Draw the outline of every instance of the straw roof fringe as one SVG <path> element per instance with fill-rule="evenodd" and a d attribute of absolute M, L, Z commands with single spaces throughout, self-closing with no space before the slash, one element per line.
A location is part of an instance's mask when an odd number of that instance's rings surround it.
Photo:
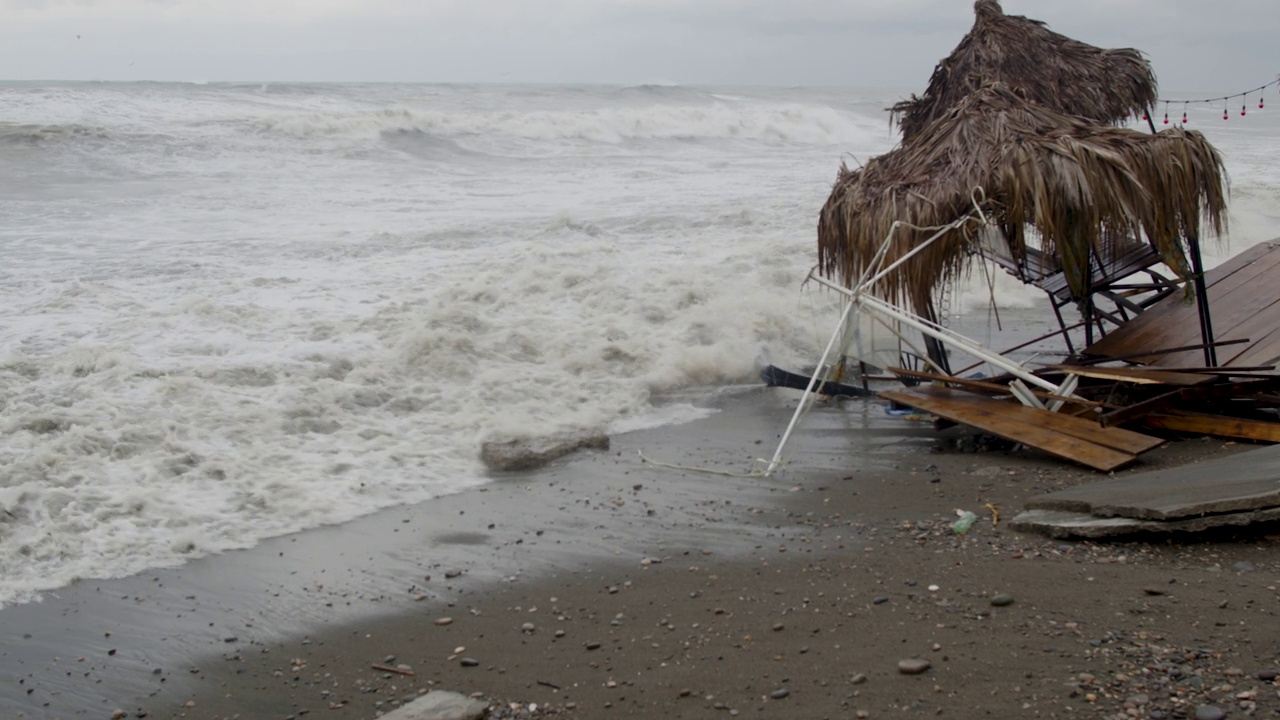
<path fill-rule="evenodd" d="M 1056 254 L 1069 270 L 1068 280 L 1077 297 L 1084 297 L 1089 249 L 1104 260 L 1120 252 L 1122 244 L 1139 237 L 1151 243 L 1174 270 L 1188 277 L 1183 239 L 1200 234 L 1202 216 L 1213 234 L 1222 234 L 1226 221 L 1226 177 L 1220 155 L 1199 132 L 1175 128 L 1152 134 L 1100 125 L 1025 101 L 1021 93 L 1001 83 L 988 83 L 958 101 L 950 111 L 921 128 L 915 137 L 853 171 L 843 165 L 818 222 L 819 271 L 850 285 L 859 280 L 897 219 L 921 226 L 945 226 L 972 211 L 971 192 L 978 186 L 985 191 L 984 211 L 1002 229 L 1016 256 L 1026 251 L 1029 229 L 1040 234 L 1042 249 Z M 889 300 L 905 300 L 924 308 L 935 287 L 954 278 L 977 247 L 977 224 L 952 230 L 872 291 Z M 897 233 L 884 264 L 901 257 L 931 233 L 902 230 Z"/>
<path fill-rule="evenodd" d="M 1148 61 L 1135 49 L 1101 49 L 1048 30 L 1044 23 L 1021 16 L 1005 15 L 997 0 L 975 1 L 975 25 L 950 55 L 938 63 L 923 96 L 913 96 L 891 107 L 892 118 L 898 121 L 905 140 L 914 137 L 929 123 L 943 116 L 964 98 L 991 80 L 1003 83 L 1025 99 L 1064 113 L 1080 116 L 1105 124 L 1115 124 L 1151 108 L 1158 96 L 1155 75 Z"/>

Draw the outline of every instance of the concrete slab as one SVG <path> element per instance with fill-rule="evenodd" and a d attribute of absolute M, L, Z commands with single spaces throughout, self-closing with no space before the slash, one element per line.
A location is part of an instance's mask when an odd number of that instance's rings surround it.
<path fill-rule="evenodd" d="M 1120 517 L 1098 517 L 1088 513 L 1047 510 L 1028 510 L 1012 518 L 1007 524 L 1012 529 L 1024 532 L 1035 532 L 1059 539 L 1107 539 L 1139 534 L 1170 534 L 1202 532 L 1208 530 L 1243 526 L 1280 520 L 1280 507 L 1254 511 L 1221 514 L 1180 520 L 1165 521 L 1143 520 Z"/>
<path fill-rule="evenodd" d="M 1025 506 L 1030 510 L 1053 510 L 1083 513 L 1098 517 L 1121 517 L 1142 520 L 1167 521 L 1280 507 L 1280 444 L 1222 458 L 1165 470 L 1136 474 L 1080 486 L 1033 498 Z"/>

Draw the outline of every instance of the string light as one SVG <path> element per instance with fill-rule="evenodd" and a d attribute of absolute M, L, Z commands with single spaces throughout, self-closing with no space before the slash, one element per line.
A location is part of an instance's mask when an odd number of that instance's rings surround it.
<path fill-rule="evenodd" d="M 1182 123 L 1186 124 L 1188 120 L 1187 109 L 1190 104 L 1208 104 L 1220 101 L 1224 103 L 1223 110 L 1223 120 L 1230 119 L 1229 102 L 1238 98 L 1242 100 L 1240 116 L 1247 116 L 1248 95 L 1256 92 L 1259 93 L 1258 109 L 1265 109 L 1265 90 L 1272 86 L 1280 85 L 1280 75 L 1277 79 L 1253 89 L 1227 96 L 1181 101 L 1183 105 L 1183 112 Z M 1166 107 L 1166 120 L 1168 107 L 1170 100 L 1157 100 L 1157 102 L 1164 102 Z"/>

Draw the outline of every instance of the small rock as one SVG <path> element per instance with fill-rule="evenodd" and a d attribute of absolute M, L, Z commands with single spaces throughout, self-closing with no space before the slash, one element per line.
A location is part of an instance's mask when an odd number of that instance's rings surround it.
<path fill-rule="evenodd" d="M 770 698 L 775 700 L 784 699 L 790 695 L 790 690 L 783 688 L 781 688 L 774 691 L 770 694 Z"/>
<path fill-rule="evenodd" d="M 854 685 L 859 685 L 865 683 L 868 679 L 866 675 L 862 673 L 856 673 L 850 678 L 850 683 Z"/>
<path fill-rule="evenodd" d="M 1220 708 L 1213 705 L 1203 705 L 1197 708 L 1195 715 L 1195 720 L 1222 720 L 1226 717 L 1226 713 Z"/>
<path fill-rule="evenodd" d="M 898 663 L 898 671 L 903 674 L 912 675 L 922 674 L 931 668 L 931 664 L 928 660 L 915 658 L 901 660 Z"/>
<path fill-rule="evenodd" d="M 527 622 L 522 625 L 521 629 L 523 633 L 528 634 L 535 632 L 536 628 L 534 624 L 535 623 Z"/>
<path fill-rule="evenodd" d="M 434 621 L 434 624 L 438 626 L 447 626 L 453 624 L 453 619 L 450 617 L 441 617 Z"/>
<path fill-rule="evenodd" d="M 479 661 L 473 658 L 465 657 L 460 660 L 460 665 L 463 667 L 476 667 L 480 665 Z"/>
<path fill-rule="evenodd" d="M 601 643 L 597 642 L 589 642 L 585 644 L 585 648 L 589 651 L 593 651 L 598 649 L 601 647 Z"/>
<path fill-rule="evenodd" d="M 111 720 L 120 720 L 123 718 L 127 717 L 128 713 L 121 709 L 117 709 L 113 711 L 111 716 Z"/>
<path fill-rule="evenodd" d="M 1251 562 L 1245 561 L 1234 563 L 1233 570 L 1239 573 L 1251 572 L 1255 570 L 1255 566 Z M 1204 706 L 1207 707 L 1214 707 L 1212 706 Z"/>
<path fill-rule="evenodd" d="M 581 449 L 591 449 L 608 450 L 610 443 L 609 437 L 602 432 L 594 431 L 555 434 L 541 437 L 504 438 L 486 440 L 481 447 L 481 459 L 492 471 L 513 471 L 534 469 L 545 465 L 558 458 Z"/>
<path fill-rule="evenodd" d="M 479 720 L 485 717 L 488 707 L 487 703 L 457 693 L 434 690 L 382 716 L 382 720 Z"/>
<path fill-rule="evenodd" d="M 1014 599 L 1011 595 L 1005 594 L 997 594 L 991 598 L 990 605 L 997 607 L 1003 607 L 1008 606 L 1014 603 Z"/>
<path fill-rule="evenodd" d="M 1275 669 L 1268 669 L 1260 671 L 1256 675 L 1256 679 L 1266 682 L 1270 682 L 1276 680 L 1277 677 L 1280 676 L 1280 672 Z"/>
<path fill-rule="evenodd" d="M 884 604 L 888 602 L 889 598 L 885 596 L 879 596 L 873 599 L 873 604 L 878 605 Z"/>

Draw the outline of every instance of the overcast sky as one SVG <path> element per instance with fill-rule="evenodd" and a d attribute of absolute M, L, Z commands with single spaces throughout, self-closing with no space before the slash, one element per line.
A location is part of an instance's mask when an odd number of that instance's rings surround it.
<path fill-rule="evenodd" d="M 0 79 L 203 80 L 638 83 L 891 86 L 923 89 L 936 61 L 951 51 L 972 24 L 972 0 L 0 0 Z M 1103 47 L 1135 47 L 1148 53 L 1164 91 L 1237 92 L 1272 81 L 1280 71 L 1280 1 L 1261 0 L 1003 0 L 1004 11 L 1046 21 L 1053 30 Z"/>

